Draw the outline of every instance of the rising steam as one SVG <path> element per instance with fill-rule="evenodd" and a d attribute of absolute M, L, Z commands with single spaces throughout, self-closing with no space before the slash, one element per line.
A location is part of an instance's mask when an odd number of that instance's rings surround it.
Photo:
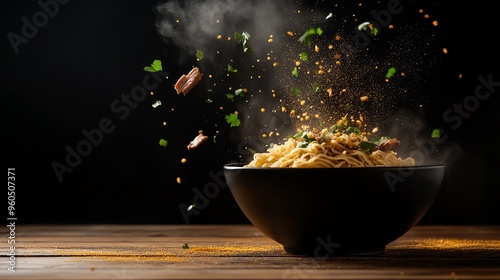
<path fill-rule="evenodd" d="M 246 31 L 252 35 L 252 41 L 264 42 L 269 31 L 282 29 L 283 19 L 294 6 L 292 1 L 284 0 L 263 1 L 247 0 L 232 0 L 210 1 L 203 0 L 187 1 L 174 0 L 161 3 L 156 6 L 157 18 L 156 26 L 159 33 L 165 40 L 174 44 L 179 47 L 187 54 L 192 54 L 198 49 L 205 51 L 208 59 L 213 59 L 218 48 L 213 39 L 220 35 L 225 39 L 234 35 L 235 31 L 241 32 Z M 256 48 L 257 56 L 260 49 Z"/>

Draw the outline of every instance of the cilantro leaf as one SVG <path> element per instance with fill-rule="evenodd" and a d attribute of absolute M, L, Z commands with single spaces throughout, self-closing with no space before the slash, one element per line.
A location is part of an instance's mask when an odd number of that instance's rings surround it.
<path fill-rule="evenodd" d="M 226 122 L 230 124 L 231 127 L 235 127 L 239 126 L 241 122 L 240 121 L 238 118 L 238 115 L 232 113 L 230 114 L 225 116 Z"/>
<path fill-rule="evenodd" d="M 235 89 L 234 94 L 230 93 L 226 94 L 226 98 L 227 98 L 232 101 L 234 101 L 235 96 L 243 97 L 245 94 L 246 89 L 243 89 L 241 88 L 236 90 Z"/>
<path fill-rule="evenodd" d="M 298 77 L 298 69 L 299 68 L 295 67 L 294 68 L 292 71 L 292 75 L 296 77 Z"/>
<path fill-rule="evenodd" d="M 153 105 L 152 103 L 152 107 L 155 108 L 161 105 L 161 101 L 159 100 L 157 100 Z"/>
<path fill-rule="evenodd" d="M 431 138 L 436 139 L 440 138 L 440 130 L 438 129 L 434 129 L 431 134 Z"/>
<path fill-rule="evenodd" d="M 315 141 L 315 138 L 310 138 L 307 136 L 308 132 L 309 131 L 302 130 L 290 137 L 296 140 L 301 140 L 297 143 L 297 147 L 300 148 L 304 148 L 308 146 L 309 144 L 310 143 Z"/>
<path fill-rule="evenodd" d="M 388 79 L 392 77 L 396 72 L 396 68 L 394 67 L 390 67 L 387 72 L 385 76 Z"/>
<path fill-rule="evenodd" d="M 306 141 L 302 141 L 297 143 L 297 148 L 305 148 L 307 147 L 309 143 Z"/>
<path fill-rule="evenodd" d="M 235 39 L 238 43 L 242 44 L 244 53 L 253 54 L 253 50 L 252 49 L 249 45 L 248 42 L 250 38 L 250 34 L 247 32 L 245 31 L 241 33 L 235 32 Z"/>
<path fill-rule="evenodd" d="M 183 243 L 182 245 L 182 249 L 189 249 L 189 247 L 187 243 Z"/>
<path fill-rule="evenodd" d="M 164 139 L 160 139 L 159 141 L 159 145 L 163 147 L 166 147 L 168 143 L 168 141 Z"/>
<path fill-rule="evenodd" d="M 378 28 L 374 27 L 370 22 L 364 22 L 358 25 L 358 30 L 360 30 L 365 31 L 369 29 L 371 34 L 375 36 L 378 35 L 379 31 Z"/>
<path fill-rule="evenodd" d="M 240 89 L 235 90 L 234 93 L 236 96 L 240 96 L 240 97 L 244 96 L 245 92 L 245 89 L 240 88 Z"/>
<path fill-rule="evenodd" d="M 299 54 L 300 59 L 305 62 L 306 61 L 308 60 L 308 54 L 305 52 L 303 52 Z"/>
<path fill-rule="evenodd" d="M 366 153 L 369 154 L 372 149 L 376 147 L 376 144 L 375 144 L 371 142 L 362 141 L 359 145 L 361 150 L 362 150 Z"/>
<path fill-rule="evenodd" d="M 154 60 L 151 66 L 144 67 L 143 71 L 154 72 L 162 71 L 162 65 L 161 60 Z"/>
<path fill-rule="evenodd" d="M 298 88 L 294 87 L 292 87 L 291 91 L 292 95 L 296 97 L 300 96 L 301 92 L 302 91 Z"/>
<path fill-rule="evenodd" d="M 312 36 L 315 35 L 320 36 L 323 34 L 323 30 L 319 27 L 315 28 L 311 28 L 307 31 L 299 38 L 299 42 L 303 43 L 308 46 L 312 44 Z"/>
<path fill-rule="evenodd" d="M 368 29 L 370 25 L 370 22 L 364 22 L 358 25 L 358 30 L 361 30 L 359 31 L 363 30 L 363 31 Z"/>
<path fill-rule="evenodd" d="M 318 93 L 320 90 L 320 88 L 317 82 L 315 82 L 312 84 L 312 88 L 313 92 Z"/>
<path fill-rule="evenodd" d="M 202 51 L 198 50 L 196 51 L 196 55 L 197 61 L 198 61 L 202 60 L 204 57 L 204 53 Z"/>
<path fill-rule="evenodd" d="M 239 71 L 235 68 L 234 68 L 230 65 L 228 65 L 227 71 L 232 73 L 236 73 Z"/>

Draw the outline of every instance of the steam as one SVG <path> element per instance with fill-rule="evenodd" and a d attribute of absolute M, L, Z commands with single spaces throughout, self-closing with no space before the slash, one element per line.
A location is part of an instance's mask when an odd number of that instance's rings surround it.
<path fill-rule="evenodd" d="M 265 42 L 269 32 L 280 29 L 284 15 L 294 6 L 291 1 L 285 0 L 262 1 L 248 0 L 232 0 L 210 1 L 205 0 L 185 1 L 173 0 L 161 3 L 156 6 L 157 17 L 156 26 L 159 33 L 166 41 L 172 43 L 184 51 L 184 55 L 195 53 L 197 49 L 204 50 L 207 59 L 214 59 L 218 46 L 214 42 L 214 38 L 221 35 L 221 40 L 227 40 L 227 37 L 234 37 L 235 32 L 249 32 L 252 37 L 252 42 Z M 256 54 L 259 55 L 259 48 L 255 48 Z"/>
<path fill-rule="evenodd" d="M 396 138 L 401 141 L 401 145 L 398 149 L 398 156 L 405 157 L 413 157 L 418 165 L 431 164 L 441 162 L 447 163 L 456 161 L 465 155 L 460 145 L 450 140 L 443 130 L 443 135 L 438 139 L 431 138 L 431 131 L 437 127 L 429 127 L 425 110 L 415 112 L 405 109 L 399 109 L 391 118 L 389 122 L 390 126 L 386 132 L 379 133 L 378 137 L 385 134 Z"/>

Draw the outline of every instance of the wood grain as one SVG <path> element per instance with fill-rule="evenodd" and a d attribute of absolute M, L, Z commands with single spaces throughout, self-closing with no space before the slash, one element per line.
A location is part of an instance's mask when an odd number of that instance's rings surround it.
<path fill-rule="evenodd" d="M 0 279 L 500 279 L 500 226 L 416 226 L 402 237 L 388 245 L 385 254 L 365 257 L 332 257 L 324 260 L 287 254 L 279 244 L 264 235 L 251 225 L 19 225 L 16 230 L 16 272 L 7 271 L 8 256 L 2 253 Z M 182 243 L 188 243 L 189 249 L 182 249 Z M 1 236 L 7 236 L 4 228 Z M 3 249 L 8 246 L 5 240 Z"/>

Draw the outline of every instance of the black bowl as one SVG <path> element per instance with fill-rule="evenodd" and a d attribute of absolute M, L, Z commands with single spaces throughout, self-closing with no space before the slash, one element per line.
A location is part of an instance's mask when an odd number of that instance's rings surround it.
<path fill-rule="evenodd" d="M 410 229 L 422 218 L 433 202 L 441 185 L 445 169 L 443 164 L 408 167 L 326 168 L 261 168 L 245 167 L 241 164 L 225 164 L 224 171 L 226 180 L 231 192 L 242 211 L 254 226 L 272 239 L 283 245 L 285 251 L 292 254 L 326 257 L 338 255 L 370 255 L 384 253 L 386 245 L 400 237 Z"/>

